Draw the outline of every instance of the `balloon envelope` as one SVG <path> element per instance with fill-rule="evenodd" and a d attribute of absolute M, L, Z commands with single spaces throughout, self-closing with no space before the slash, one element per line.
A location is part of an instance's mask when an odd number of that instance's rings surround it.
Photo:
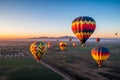
<path fill-rule="evenodd" d="M 42 42 L 33 42 L 30 46 L 30 50 L 32 55 L 33 55 L 37 62 L 39 62 L 42 56 L 45 55 L 46 51 L 47 53 L 47 44 Z"/>
<path fill-rule="evenodd" d="M 99 67 L 101 66 L 103 62 L 109 58 L 110 54 L 110 53 L 109 49 L 108 49 L 104 47 L 95 47 L 91 50 L 91 54 L 94 60 L 98 63 Z"/>
<path fill-rule="evenodd" d="M 71 40 L 73 39 L 69 38 L 69 42 L 73 41 Z"/>
<path fill-rule="evenodd" d="M 47 42 L 47 46 L 49 49 L 52 45 L 52 42 Z"/>
<path fill-rule="evenodd" d="M 72 26 L 71 27 L 73 32 L 80 41 L 82 46 L 84 46 L 84 45 L 87 40 L 92 34 L 94 31 L 96 27 L 96 23 L 94 19 L 90 17 L 84 16 L 76 18 L 72 21 Z"/>
<path fill-rule="evenodd" d="M 97 44 L 100 40 L 100 38 L 96 38 L 96 39 Z"/>
<path fill-rule="evenodd" d="M 60 42 L 59 45 L 60 49 L 63 51 L 66 49 L 67 45 L 67 43 L 65 42 Z"/>
<path fill-rule="evenodd" d="M 75 47 L 77 46 L 77 43 L 75 42 L 73 42 L 72 46 Z"/>
<path fill-rule="evenodd" d="M 117 33 L 114 34 L 117 35 Z"/>

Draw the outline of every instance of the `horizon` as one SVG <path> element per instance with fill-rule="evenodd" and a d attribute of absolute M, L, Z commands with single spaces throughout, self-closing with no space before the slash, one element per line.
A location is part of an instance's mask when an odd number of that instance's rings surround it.
<path fill-rule="evenodd" d="M 68 36 L 67 34 L 66 36 L 59 36 L 59 37 L 47 37 L 47 36 L 41 36 L 41 37 L 29 37 L 29 38 L 9 38 L 9 39 L 0 39 L 0 41 L 11 41 L 11 40 L 15 41 L 15 40 L 18 40 L 19 41 L 19 40 L 23 40 L 24 41 L 24 40 L 31 40 L 31 39 L 36 39 L 37 40 L 37 39 L 45 39 L 46 40 L 46 39 L 49 40 L 49 39 L 64 39 L 66 40 L 70 38 L 73 37 L 74 39 L 73 40 L 76 39 L 76 40 L 79 40 L 78 38 L 75 37 L 75 36 Z M 106 38 L 106 37 L 103 37 L 99 39 L 120 39 L 120 38 L 114 37 L 113 38 Z M 88 40 L 90 40 L 90 39 L 95 39 L 99 37 L 90 37 Z M 66 36 L 68 36 L 67 38 L 65 38 Z M 65 37 L 63 38 L 63 37 Z"/>
<path fill-rule="evenodd" d="M 10 0 L 12 1 L 7 0 L 0 1 L 0 7 L 1 11 L 0 16 L 0 30 L 1 28 L 0 35 L 0 40 L 15 39 L 21 39 L 33 37 L 40 37 L 44 36 L 49 37 L 55 37 L 66 36 L 66 35 L 75 37 L 75 36 L 71 29 L 72 22 L 76 17 L 83 16 L 89 16 L 93 18 L 96 22 L 96 28 L 94 32 L 90 37 L 91 38 L 97 37 L 102 38 L 120 38 L 120 29 L 119 24 L 120 18 L 119 13 L 120 15 L 120 0 L 74 0 L 39 0 L 41 1 L 37 0 Z M 118 35 L 115 35 L 115 33 L 118 33 Z"/>

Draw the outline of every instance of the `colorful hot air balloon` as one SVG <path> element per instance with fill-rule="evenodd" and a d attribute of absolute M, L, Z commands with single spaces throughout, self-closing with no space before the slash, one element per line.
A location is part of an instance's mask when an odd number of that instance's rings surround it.
<path fill-rule="evenodd" d="M 88 38 L 91 36 L 94 31 L 96 27 L 96 23 L 94 19 L 90 17 L 84 16 L 80 17 L 79 17 L 73 20 L 72 25 L 71 27 L 73 32 L 80 41 L 81 43 L 82 48 L 83 47 Z"/>
<path fill-rule="evenodd" d="M 67 45 L 67 43 L 65 42 L 60 42 L 59 45 L 60 49 L 63 51 L 66 49 Z"/>
<path fill-rule="evenodd" d="M 73 42 L 72 46 L 75 47 L 77 46 L 77 43 L 75 42 Z"/>
<path fill-rule="evenodd" d="M 91 54 L 93 58 L 94 59 L 95 59 L 99 66 L 100 68 L 102 64 L 102 63 L 109 58 L 110 54 L 110 53 L 109 49 L 108 49 L 104 47 L 96 47 L 91 50 Z"/>
<path fill-rule="evenodd" d="M 47 46 L 49 49 L 52 45 L 52 43 L 51 42 L 47 42 Z"/>
<path fill-rule="evenodd" d="M 96 38 L 96 39 L 97 44 L 100 40 L 100 38 Z"/>
<path fill-rule="evenodd" d="M 46 51 L 47 53 L 47 44 L 42 42 L 33 42 L 30 46 L 30 50 L 32 54 L 36 60 L 38 62 L 39 62 L 42 56 L 45 55 Z"/>

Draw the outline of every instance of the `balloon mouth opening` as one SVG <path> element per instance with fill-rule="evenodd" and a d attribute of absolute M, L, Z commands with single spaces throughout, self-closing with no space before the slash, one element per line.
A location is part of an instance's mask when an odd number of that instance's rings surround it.
<path fill-rule="evenodd" d="M 85 44 L 81 44 L 81 47 L 85 47 Z"/>
<path fill-rule="evenodd" d="M 65 49 L 60 50 L 63 51 L 65 51 Z"/>
<path fill-rule="evenodd" d="M 85 40 L 81 39 L 79 39 L 81 43 L 81 47 L 84 47 L 85 45 Z"/>
<path fill-rule="evenodd" d="M 40 61 L 37 61 L 37 63 L 40 63 Z"/>
<path fill-rule="evenodd" d="M 99 69 L 101 66 L 102 65 L 99 65 Z"/>
<path fill-rule="evenodd" d="M 40 63 L 40 59 L 42 59 L 37 57 L 36 60 L 37 63 Z"/>

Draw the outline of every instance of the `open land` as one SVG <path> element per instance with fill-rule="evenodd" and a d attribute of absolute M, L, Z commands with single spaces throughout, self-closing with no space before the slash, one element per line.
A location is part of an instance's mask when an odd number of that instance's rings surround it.
<path fill-rule="evenodd" d="M 63 74 L 68 77 L 72 80 L 120 80 L 120 42 L 116 42 L 110 41 L 103 42 L 101 41 L 100 43 L 92 42 L 87 42 L 84 48 L 81 47 L 79 42 L 77 42 L 77 46 L 76 47 L 72 47 L 72 42 L 68 42 L 67 48 L 65 51 L 61 51 L 56 41 L 51 41 L 53 45 L 51 48 L 49 48 L 45 56 L 42 57 L 41 61 L 48 65 L 57 70 Z M 39 63 L 38 65 L 35 60 L 32 56 L 29 50 L 29 48 L 30 44 L 34 41 L 0 41 L 0 80 L 28 80 L 26 79 L 33 80 L 64 80 L 63 77 L 49 69 L 45 66 Z M 93 59 L 91 55 L 91 49 L 97 46 L 103 46 L 109 48 L 110 52 L 110 58 L 104 62 L 103 63 L 100 69 L 98 66 L 96 62 Z"/>

